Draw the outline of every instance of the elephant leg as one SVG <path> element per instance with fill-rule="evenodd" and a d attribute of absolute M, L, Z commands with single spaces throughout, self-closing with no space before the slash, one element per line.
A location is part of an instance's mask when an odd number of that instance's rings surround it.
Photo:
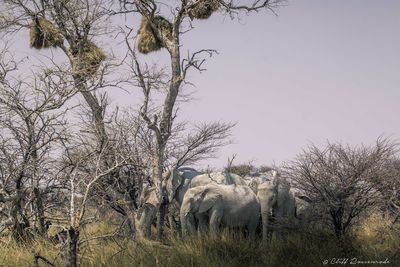
<path fill-rule="evenodd" d="M 190 213 L 184 216 L 181 216 L 181 224 L 182 234 L 185 235 L 191 235 L 195 233 L 196 233 L 196 228 L 195 219 L 193 214 Z"/>
<path fill-rule="evenodd" d="M 210 228 L 210 232 L 214 234 L 216 234 L 218 233 L 222 218 L 222 211 L 214 210 L 211 212 L 209 224 Z"/>
<path fill-rule="evenodd" d="M 209 221 L 208 220 L 208 216 L 205 214 L 199 214 L 197 215 L 198 223 L 198 232 L 200 233 L 204 233 L 208 231 L 208 225 Z"/>
<path fill-rule="evenodd" d="M 194 217 L 192 213 L 188 218 L 188 230 L 189 234 L 195 234 L 196 232 L 196 222 Z"/>
<path fill-rule="evenodd" d="M 254 241 L 256 236 L 256 232 L 258 225 L 258 220 L 254 220 L 256 221 L 251 221 L 247 226 L 248 234 L 248 238 L 252 241 Z"/>
<path fill-rule="evenodd" d="M 273 216 L 268 215 L 266 219 L 265 220 L 266 220 L 265 225 L 265 229 L 264 227 L 264 218 L 263 221 L 263 239 L 266 240 L 271 241 L 273 236 L 273 225 L 276 225 L 275 217 Z"/>

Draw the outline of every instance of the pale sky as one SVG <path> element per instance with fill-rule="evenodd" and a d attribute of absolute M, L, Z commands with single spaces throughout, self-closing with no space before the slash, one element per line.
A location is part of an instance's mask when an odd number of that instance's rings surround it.
<path fill-rule="evenodd" d="M 187 118 L 195 120 L 218 120 L 238 122 L 234 134 L 235 144 L 221 150 L 220 158 L 210 162 L 222 166 L 233 153 L 237 153 L 237 163 L 255 160 L 256 165 L 276 163 L 291 159 L 310 143 L 322 145 L 328 140 L 354 144 L 371 144 L 382 133 L 400 139 L 400 0 L 337 0 L 333 1 L 313 0 L 293 0 L 277 11 L 278 17 L 265 13 L 247 17 L 243 16 L 241 23 L 221 19 L 217 16 L 206 22 L 198 24 L 198 30 L 191 33 L 188 46 L 203 46 L 216 48 L 221 54 L 208 62 L 208 71 L 193 78 L 197 87 L 197 101 L 186 106 Z"/>
<path fill-rule="evenodd" d="M 187 49 L 212 48 L 218 50 L 220 54 L 209 59 L 206 64 L 207 71 L 200 74 L 192 73 L 189 78 L 196 86 L 193 96 L 195 100 L 181 107 L 180 119 L 191 121 L 211 121 L 216 120 L 237 122 L 234 132 L 235 143 L 221 150 L 218 158 L 206 161 L 202 166 L 222 167 L 233 154 L 237 154 L 236 163 L 254 161 L 255 165 L 279 164 L 283 161 L 291 159 L 310 143 L 321 145 L 327 140 L 353 144 L 370 144 L 383 134 L 400 140 L 400 0 L 288 0 L 287 5 L 277 10 L 278 17 L 269 12 L 263 12 L 232 21 L 217 13 L 206 21 L 194 21 L 195 29 L 182 38 L 184 55 Z M 113 104 L 124 106 L 132 105 L 134 96 L 125 92 L 111 92 Z M 151 55 L 153 60 L 165 57 L 166 50 Z"/>

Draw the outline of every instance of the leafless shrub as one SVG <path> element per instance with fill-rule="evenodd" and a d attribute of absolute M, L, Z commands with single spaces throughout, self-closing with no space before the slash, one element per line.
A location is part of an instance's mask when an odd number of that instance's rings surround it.
<path fill-rule="evenodd" d="M 379 138 L 374 146 L 366 146 L 352 147 L 348 145 L 343 145 L 339 143 L 329 143 L 321 150 L 313 144 L 305 150 L 294 160 L 286 164 L 284 168 L 284 173 L 291 181 L 293 186 L 301 190 L 311 199 L 313 203 L 317 203 L 320 207 L 319 211 L 326 215 L 332 226 L 338 239 L 340 239 L 355 222 L 378 204 L 381 200 L 382 195 L 375 185 L 375 181 L 382 178 L 381 175 L 382 171 L 386 165 L 394 156 L 396 149 L 396 144 L 388 139 Z"/>

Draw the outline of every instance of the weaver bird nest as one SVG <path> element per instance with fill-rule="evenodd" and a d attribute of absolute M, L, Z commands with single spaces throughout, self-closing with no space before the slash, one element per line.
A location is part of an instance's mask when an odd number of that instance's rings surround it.
<path fill-rule="evenodd" d="M 163 41 L 159 38 L 151 26 L 150 22 L 146 17 L 142 17 L 140 28 L 138 32 L 138 41 L 137 45 L 138 47 L 138 51 L 144 54 L 151 53 L 149 52 L 157 51 L 164 47 Z M 154 25 L 159 32 L 162 38 L 169 39 L 167 40 L 172 40 L 172 24 L 166 19 L 160 16 L 155 16 L 153 20 Z"/>
<path fill-rule="evenodd" d="M 59 46 L 63 44 L 64 39 L 58 28 L 49 21 L 42 17 L 36 17 L 30 25 L 29 29 L 30 29 L 29 33 L 30 37 L 30 46 L 34 48 L 39 49 Z"/>
<path fill-rule="evenodd" d="M 83 45 L 82 51 L 79 50 L 80 46 L 76 45 L 68 50 L 71 55 L 72 55 L 73 59 L 73 71 L 82 75 L 87 76 L 91 76 L 95 75 L 99 68 L 102 61 L 106 59 L 106 54 L 91 41 L 86 41 Z"/>
<path fill-rule="evenodd" d="M 220 8 L 220 3 L 216 0 L 199 0 L 189 11 L 188 13 L 191 18 L 202 19 L 207 19 L 216 11 Z"/>

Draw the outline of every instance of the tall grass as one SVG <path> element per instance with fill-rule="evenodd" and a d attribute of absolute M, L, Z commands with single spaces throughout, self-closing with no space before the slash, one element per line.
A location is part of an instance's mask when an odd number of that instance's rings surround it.
<path fill-rule="evenodd" d="M 177 234 L 169 233 L 163 243 L 147 240 L 135 241 L 119 237 L 104 239 L 99 239 L 81 244 L 79 261 L 80 266 L 105 266 L 109 267 L 134 266 L 255 266 L 321 266 L 323 261 L 335 258 L 356 258 L 360 260 L 385 260 L 387 257 L 393 266 L 400 266 L 400 240 L 399 229 L 393 227 L 380 217 L 371 217 L 357 228 L 344 242 L 349 245 L 346 252 L 339 246 L 333 235 L 328 232 L 314 232 L 310 229 L 303 233 L 291 234 L 283 239 L 274 238 L 269 242 L 256 241 L 252 242 L 228 232 L 224 232 L 217 236 L 209 235 L 195 236 L 180 238 Z M 0 266 L 32 266 L 34 252 L 39 254 L 59 266 L 66 265 L 65 248 L 40 239 L 35 241 L 30 244 L 18 245 L 10 239 L 2 239 L 0 247 Z M 91 225 L 82 236 L 101 235 L 111 231 L 106 223 Z M 43 262 L 39 266 L 46 266 Z"/>

